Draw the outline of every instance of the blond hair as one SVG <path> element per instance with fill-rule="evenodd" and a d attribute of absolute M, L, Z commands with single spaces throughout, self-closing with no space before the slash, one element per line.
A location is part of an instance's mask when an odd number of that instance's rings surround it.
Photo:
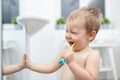
<path fill-rule="evenodd" d="M 74 10 L 70 15 L 69 14 L 68 20 L 72 20 L 79 19 L 79 20 L 83 19 L 84 21 L 84 25 L 87 31 L 87 33 L 89 33 L 93 31 L 97 31 L 95 32 L 97 33 L 100 27 L 102 19 L 102 13 L 97 9 L 93 7 L 89 7 L 91 6 L 87 7 L 83 7 L 79 9 Z"/>

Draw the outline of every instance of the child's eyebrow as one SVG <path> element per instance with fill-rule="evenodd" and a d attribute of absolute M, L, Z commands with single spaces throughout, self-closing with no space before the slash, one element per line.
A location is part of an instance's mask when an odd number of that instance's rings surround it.
<path fill-rule="evenodd" d="M 70 30 L 72 31 L 78 31 L 78 29 L 74 28 L 72 29 Z"/>

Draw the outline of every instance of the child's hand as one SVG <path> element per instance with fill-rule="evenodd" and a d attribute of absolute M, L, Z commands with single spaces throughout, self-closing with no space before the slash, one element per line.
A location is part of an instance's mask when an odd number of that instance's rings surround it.
<path fill-rule="evenodd" d="M 69 63 L 74 60 L 74 53 L 71 51 L 66 49 L 66 51 L 65 49 L 62 53 L 62 57 L 64 57 L 66 61 L 66 63 Z"/>
<path fill-rule="evenodd" d="M 29 68 L 30 61 L 28 55 L 29 54 L 24 54 L 24 62 L 25 68 Z"/>

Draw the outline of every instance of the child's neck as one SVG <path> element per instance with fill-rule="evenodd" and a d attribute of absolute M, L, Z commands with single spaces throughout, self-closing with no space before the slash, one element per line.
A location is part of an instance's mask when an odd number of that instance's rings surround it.
<path fill-rule="evenodd" d="M 75 50 L 73 51 L 76 52 L 78 53 L 79 52 L 85 51 L 90 48 L 88 44 L 87 46 L 82 47 L 81 49 Z"/>

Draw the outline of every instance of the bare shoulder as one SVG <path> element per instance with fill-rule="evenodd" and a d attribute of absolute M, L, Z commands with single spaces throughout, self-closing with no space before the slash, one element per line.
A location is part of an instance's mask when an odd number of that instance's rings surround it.
<path fill-rule="evenodd" d="M 89 55 L 90 57 L 94 57 L 99 58 L 99 53 L 96 51 L 92 49 L 90 49 Z"/>
<path fill-rule="evenodd" d="M 99 52 L 94 51 L 96 50 L 91 49 L 90 48 L 89 53 L 87 60 L 89 62 L 98 62 L 99 64 L 100 57 L 98 53 Z"/>

